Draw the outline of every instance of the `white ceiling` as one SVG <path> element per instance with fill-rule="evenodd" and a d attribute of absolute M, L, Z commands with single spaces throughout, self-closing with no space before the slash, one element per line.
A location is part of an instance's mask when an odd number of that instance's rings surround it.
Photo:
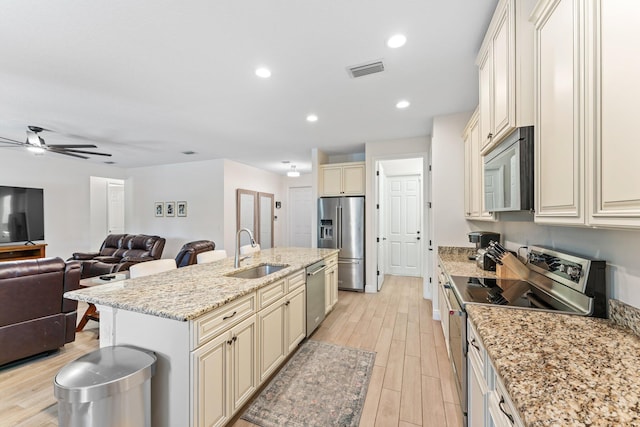
<path fill-rule="evenodd" d="M 117 166 L 132 167 L 217 158 L 228 158 L 284 174 L 291 167 L 280 162 L 288 159 L 303 172 L 311 170 L 311 149 L 316 147 L 331 155 L 364 152 L 364 142 L 430 135 L 434 116 L 474 109 L 477 103 L 477 71 L 474 60 L 497 0 L 154 0 L 40 0 L 0 0 L 0 136 L 24 141 L 26 125 L 37 125 L 56 131 L 41 134 L 48 144 L 83 143 L 86 138 L 112 154 Z M 382 58 L 386 71 L 352 80 L 345 68 Z M 407 45 L 396 50 L 385 46 L 386 39 L 399 31 L 407 36 Z M 256 78 L 254 69 L 263 65 L 273 70 L 271 79 Z M 404 98 L 412 103 L 407 110 L 395 109 L 396 102 Z M 319 122 L 309 123 L 304 119 L 310 112 L 319 115 Z M 190 157 L 180 153 L 187 149 L 198 153 Z"/>

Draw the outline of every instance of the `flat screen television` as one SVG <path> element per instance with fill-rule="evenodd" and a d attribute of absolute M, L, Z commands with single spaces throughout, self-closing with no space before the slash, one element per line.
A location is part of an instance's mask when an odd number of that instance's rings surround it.
<path fill-rule="evenodd" d="M 0 243 L 28 242 L 38 240 L 44 240 L 44 212 L 43 189 L 4 186 L 0 186 Z"/>

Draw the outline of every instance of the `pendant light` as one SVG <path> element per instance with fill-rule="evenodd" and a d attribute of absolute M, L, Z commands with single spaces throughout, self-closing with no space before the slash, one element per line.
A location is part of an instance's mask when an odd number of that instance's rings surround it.
<path fill-rule="evenodd" d="M 300 176 L 300 172 L 296 170 L 296 166 L 294 165 L 292 165 L 291 168 L 291 170 L 287 172 L 287 176 L 290 177 L 298 177 Z"/>

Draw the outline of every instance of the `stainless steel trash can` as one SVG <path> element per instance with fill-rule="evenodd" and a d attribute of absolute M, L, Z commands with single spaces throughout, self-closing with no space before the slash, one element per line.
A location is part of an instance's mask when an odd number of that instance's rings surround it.
<path fill-rule="evenodd" d="M 153 352 L 128 346 L 114 346 L 101 348 L 79 358 L 68 364 L 59 371 L 54 380 L 54 394 L 58 401 L 59 427 L 106 427 L 151 426 L 151 378 L 154 374 L 157 358 Z"/>

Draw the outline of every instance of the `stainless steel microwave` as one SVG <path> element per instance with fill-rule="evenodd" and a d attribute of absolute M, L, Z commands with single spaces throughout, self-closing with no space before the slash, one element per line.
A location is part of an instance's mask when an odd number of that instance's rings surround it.
<path fill-rule="evenodd" d="M 484 157 L 484 193 L 485 209 L 490 212 L 522 211 L 534 209 L 534 176 L 533 161 L 534 155 L 533 126 L 517 128 L 510 134 L 493 150 Z"/>

